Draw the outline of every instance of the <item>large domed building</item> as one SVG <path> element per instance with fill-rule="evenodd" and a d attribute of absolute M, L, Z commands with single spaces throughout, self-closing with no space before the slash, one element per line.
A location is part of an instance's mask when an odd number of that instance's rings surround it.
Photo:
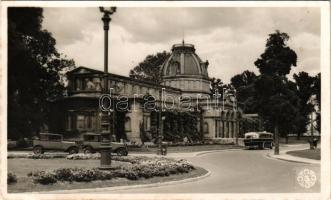
<path fill-rule="evenodd" d="M 193 131 L 204 140 L 216 140 L 222 143 L 231 143 L 236 142 L 240 132 L 239 123 L 241 112 L 237 111 L 234 97 L 229 97 L 217 99 L 210 91 L 210 83 L 208 73 L 208 61 L 203 61 L 197 54 L 194 45 L 183 43 L 172 45 L 171 54 L 161 67 L 162 80 L 161 84 L 157 84 L 92 69 L 85 67 L 79 67 L 67 73 L 68 81 L 68 89 L 66 97 L 56 102 L 52 113 L 52 118 L 49 124 L 49 131 L 61 133 L 66 137 L 80 137 L 84 132 L 105 133 L 110 132 L 117 141 L 122 139 L 137 144 L 148 141 L 155 142 L 155 135 L 163 134 L 159 126 L 163 127 L 164 133 L 171 135 L 178 141 L 191 134 L 188 130 Z M 121 97 L 125 97 L 128 101 L 121 104 L 127 110 L 120 110 L 116 107 L 113 112 L 103 112 L 99 105 L 101 97 L 109 92 L 109 88 L 105 88 L 105 81 L 112 90 L 112 98 L 115 103 L 120 101 Z M 144 102 L 146 95 L 155 97 L 156 103 L 156 109 L 146 109 Z M 182 109 L 181 104 L 185 96 L 191 99 L 193 109 L 187 110 Z M 191 124 L 184 121 L 177 113 L 186 113 L 195 118 Z M 166 121 L 160 123 L 160 109 Z M 163 92 L 172 98 L 163 98 Z M 177 116 L 175 120 L 170 117 Z M 161 124 L 166 123 L 164 127 Z"/>
<path fill-rule="evenodd" d="M 172 46 L 172 52 L 170 57 L 166 60 L 161 69 L 162 79 L 161 85 L 163 85 L 181 89 L 183 95 L 192 95 L 195 97 L 197 93 L 206 94 L 210 94 L 210 84 L 208 74 L 208 61 L 203 62 L 200 58 L 195 52 L 195 47 L 191 44 L 185 44 L 184 41 L 180 44 L 176 44 Z"/>

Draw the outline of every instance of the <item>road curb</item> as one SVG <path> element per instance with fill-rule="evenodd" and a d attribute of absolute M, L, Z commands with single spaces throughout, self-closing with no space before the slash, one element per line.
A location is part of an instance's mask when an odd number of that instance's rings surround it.
<path fill-rule="evenodd" d="M 157 187 L 169 185 L 185 183 L 192 182 L 196 181 L 201 180 L 210 176 L 211 174 L 211 172 L 209 170 L 203 169 L 207 171 L 207 173 L 197 177 L 195 177 L 174 181 L 161 182 L 155 183 L 138 185 L 124 186 L 107 187 L 101 188 L 95 188 L 91 189 L 91 188 L 82 189 L 62 190 L 47 191 L 39 192 L 31 192 L 31 194 L 35 194 L 58 193 L 75 193 L 94 192 L 100 192 L 104 191 L 108 192 L 113 191 L 118 191 L 130 189 L 147 188 Z"/>
<path fill-rule="evenodd" d="M 231 149 L 227 149 L 217 150 L 206 151 L 198 152 L 194 155 L 194 157 L 199 156 L 206 154 L 218 152 L 227 151 L 235 151 L 242 150 L 242 148 L 233 149 L 235 148 Z"/>
<path fill-rule="evenodd" d="M 304 158 L 306 159 L 304 160 L 298 160 L 299 159 L 303 159 L 299 157 L 298 158 L 298 159 L 294 156 L 280 157 L 275 157 L 277 156 L 272 155 L 269 153 L 268 152 L 265 156 L 271 159 L 280 160 L 284 161 L 297 163 L 310 164 L 320 164 L 320 162 L 314 160 L 310 161 L 311 159 Z M 286 154 L 287 150 L 286 152 L 283 153 Z M 292 157 L 292 159 L 290 158 Z"/>

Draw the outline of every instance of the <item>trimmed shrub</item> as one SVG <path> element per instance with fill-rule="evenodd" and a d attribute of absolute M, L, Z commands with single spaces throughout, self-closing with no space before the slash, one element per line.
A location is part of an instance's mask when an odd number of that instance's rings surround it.
<path fill-rule="evenodd" d="M 31 175 L 33 178 L 34 183 L 39 183 L 45 185 L 56 183 L 57 181 L 55 174 L 53 172 L 45 171 L 38 171 L 36 172 L 31 174 Z"/>

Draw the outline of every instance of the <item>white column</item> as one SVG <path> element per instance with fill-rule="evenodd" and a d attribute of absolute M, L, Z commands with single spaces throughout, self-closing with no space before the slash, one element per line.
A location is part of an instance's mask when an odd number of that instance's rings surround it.
<path fill-rule="evenodd" d="M 228 138 L 229 134 L 228 133 L 228 121 L 224 121 L 224 138 Z"/>
<path fill-rule="evenodd" d="M 140 109 L 140 104 L 136 102 L 135 102 L 131 104 L 131 112 L 127 113 L 127 116 L 130 117 L 131 121 L 131 132 L 127 134 L 128 139 L 132 142 L 135 142 L 139 144 L 141 143 L 140 132 L 140 123 L 143 123 L 143 112 L 141 108 Z"/>
<path fill-rule="evenodd" d="M 224 138 L 223 123 L 223 120 L 220 120 L 219 134 L 221 138 Z"/>
<path fill-rule="evenodd" d="M 237 138 L 237 132 L 236 121 L 233 121 L 233 137 L 236 138 Z"/>
<path fill-rule="evenodd" d="M 229 138 L 232 138 L 232 130 L 233 132 L 232 127 L 232 121 L 227 122 L 229 123 Z"/>

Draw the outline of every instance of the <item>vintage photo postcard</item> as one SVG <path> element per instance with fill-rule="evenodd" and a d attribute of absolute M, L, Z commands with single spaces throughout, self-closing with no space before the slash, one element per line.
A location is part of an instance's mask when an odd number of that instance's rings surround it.
<path fill-rule="evenodd" d="M 241 1 L 211 2 L 162 1 L 158 2 L 36 1 L 2 1 L 1 6 L 1 68 L 0 72 L 1 90 L 1 155 L 1 199 L 310 199 L 330 199 L 330 26 L 330 3 L 326 1 L 284 2 Z"/>

